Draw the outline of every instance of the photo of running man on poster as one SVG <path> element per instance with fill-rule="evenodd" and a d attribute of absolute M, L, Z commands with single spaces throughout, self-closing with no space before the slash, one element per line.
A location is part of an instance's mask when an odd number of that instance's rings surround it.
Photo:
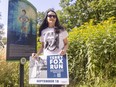
<path fill-rule="evenodd" d="M 18 41 L 16 41 L 16 44 L 20 44 L 22 41 L 22 44 L 27 42 L 24 42 L 27 41 L 28 37 L 28 29 L 29 23 L 29 19 L 26 15 L 26 10 L 24 8 L 22 11 L 21 17 L 20 15 L 19 20 L 21 23 L 21 28 L 19 29 L 21 29 L 20 33 L 21 31 Z M 25 38 L 25 41 L 24 40 Z"/>

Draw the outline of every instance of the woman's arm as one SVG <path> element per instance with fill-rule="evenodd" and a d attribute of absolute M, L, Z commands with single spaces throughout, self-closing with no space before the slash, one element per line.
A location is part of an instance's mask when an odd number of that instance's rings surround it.
<path fill-rule="evenodd" d="M 44 42 L 42 42 L 39 50 L 37 53 L 32 53 L 32 57 L 37 58 L 35 57 L 39 57 L 37 56 L 40 55 L 43 51 L 44 46 Z"/>
<path fill-rule="evenodd" d="M 37 55 L 40 55 L 43 51 L 44 45 L 44 41 L 43 43 L 42 41 L 41 46 L 38 52 L 37 51 Z"/>
<path fill-rule="evenodd" d="M 66 38 L 62 41 L 64 42 L 64 46 L 61 51 L 60 54 L 61 55 L 65 55 L 67 51 L 68 47 L 68 39 Z"/>

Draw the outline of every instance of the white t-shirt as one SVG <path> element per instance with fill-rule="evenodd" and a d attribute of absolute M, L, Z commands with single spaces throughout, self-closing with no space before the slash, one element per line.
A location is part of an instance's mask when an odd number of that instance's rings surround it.
<path fill-rule="evenodd" d="M 63 41 L 67 36 L 68 38 L 68 32 L 64 30 L 65 31 L 62 31 L 58 34 L 56 34 L 54 28 L 47 28 L 43 30 L 40 38 L 40 42 L 44 42 L 44 53 L 43 51 L 44 55 L 52 55 L 59 54 L 59 53 L 62 49 L 64 46 L 64 42 Z"/>

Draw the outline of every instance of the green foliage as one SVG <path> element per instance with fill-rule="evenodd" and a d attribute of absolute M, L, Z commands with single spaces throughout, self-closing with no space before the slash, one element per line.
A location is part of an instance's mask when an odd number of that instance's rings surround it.
<path fill-rule="evenodd" d="M 68 52 L 69 58 L 69 65 L 70 79 L 70 83 L 78 84 L 78 86 L 83 87 L 84 85 L 88 87 L 102 87 L 104 86 L 102 85 L 105 81 L 109 82 L 111 79 L 112 83 L 110 86 L 111 87 L 116 83 L 114 83 L 116 80 L 116 19 L 115 21 L 113 16 L 112 18 L 109 18 L 109 20 L 104 21 L 96 25 L 95 26 L 92 19 L 89 23 L 86 23 L 83 25 L 81 27 L 72 29 L 72 30 L 69 34 L 69 48 Z M 108 85 L 106 86 L 103 87 L 108 87 L 109 87 Z M 112 79 L 115 78 L 115 81 Z"/>
<path fill-rule="evenodd" d="M 20 66 L 19 68 L 20 64 L 18 61 L 11 62 L 7 61 L 7 63 L 4 59 L 0 61 L 0 87 L 19 87 L 19 83 L 20 85 L 19 80 L 19 70 Z M 35 87 L 35 85 L 30 85 L 29 82 L 29 62 L 27 62 L 24 66 L 24 87 Z"/>
<path fill-rule="evenodd" d="M 65 23 L 66 27 L 71 29 L 75 27 L 75 26 L 79 26 L 86 22 L 87 22 L 91 19 L 95 19 L 93 20 L 98 23 L 98 22 L 108 19 L 109 17 L 116 16 L 116 0 L 60 0 L 60 6 L 62 7 L 62 11 L 63 15 L 61 14 L 59 15 L 61 15 L 63 19 L 62 18 L 64 25 Z"/>
<path fill-rule="evenodd" d="M 18 80 L 19 82 L 18 76 L 19 78 L 18 73 L 19 75 L 18 70 L 18 64 L 16 63 L 6 62 L 3 60 L 1 61 L 0 62 L 0 74 L 1 72 L 0 76 L 1 80 L 0 78 L 0 87 L 17 87 L 19 85 Z"/>
<path fill-rule="evenodd" d="M 40 38 L 41 37 L 37 37 L 37 51 L 38 51 L 41 45 Z"/>
<path fill-rule="evenodd" d="M 38 12 L 37 15 L 38 23 L 40 26 L 44 18 L 45 14 L 45 12 Z"/>
<path fill-rule="evenodd" d="M 0 35 L 4 35 L 5 31 L 4 33 L 4 24 L 0 23 Z"/>

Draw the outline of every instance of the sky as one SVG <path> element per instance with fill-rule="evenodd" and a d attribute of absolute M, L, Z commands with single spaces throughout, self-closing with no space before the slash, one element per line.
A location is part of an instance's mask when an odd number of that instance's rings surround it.
<path fill-rule="evenodd" d="M 55 10 L 59 10 L 62 8 L 59 6 L 60 0 L 27 0 L 36 7 L 37 11 L 41 11 L 40 12 L 48 10 L 50 8 L 54 8 Z M 6 22 L 8 14 L 7 11 L 8 13 L 8 0 L 0 0 L 0 12 L 2 16 L 2 20 L 0 20 L 0 22 L 5 23 L 3 24 L 7 25 L 7 20 Z"/>
<path fill-rule="evenodd" d="M 42 12 L 48 10 L 50 8 L 54 8 L 56 10 L 61 10 L 61 7 L 59 6 L 60 0 L 26 0 L 28 1 L 34 6 L 36 7 L 34 8 L 38 9 L 36 10 Z M 0 0 L 0 15 L 2 16 L 0 20 L 0 23 L 3 23 L 4 24 L 4 28 L 7 29 L 7 21 L 8 17 L 7 19 L 8 15 L 8 1 L 10 0 Z M 7 31 L 7 30 L 6 29 L 6 31 Z"/>
<path fill-rule="evenodd" d="M 59 6 L 60 0 L 27 0 L 30 2 L 38 9 L 36 10 L 43 12 L 41 11 L 45 11 L 49 9 L 50 8 L 55 8 L 53 9 L 58 10 L 62 8 Z"/>

